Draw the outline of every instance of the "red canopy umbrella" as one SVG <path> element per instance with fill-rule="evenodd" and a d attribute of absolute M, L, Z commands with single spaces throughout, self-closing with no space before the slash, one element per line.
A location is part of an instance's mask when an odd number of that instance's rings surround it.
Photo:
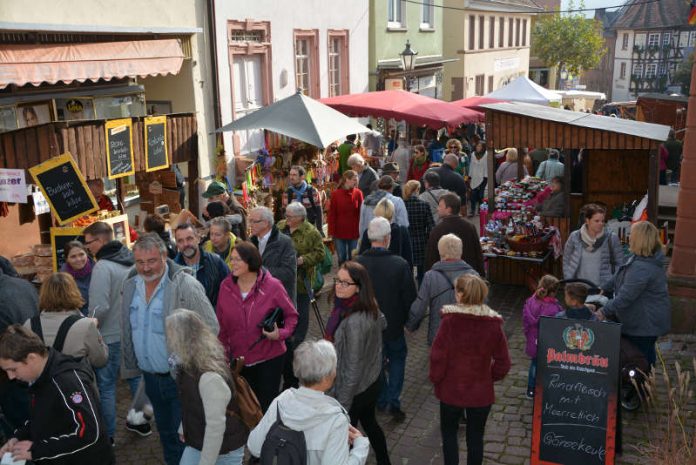
<path fill-rule="evenodd" d="M 486 97 L 477 96 L 450 102 L 457 106 L 483 112 L 486 110 L 479 105 L 494 103 L 504 103 L 507 101 Z"/>
<path fill-rule="evenodd" d="M 481 121 L 484 117 L 483 113 L 469 109 L 459 107 L 447 102 L 401 90 L 389 90 L 347 95 L 321 99 L 321 102 L 347 115 L 360 117 L 371 116 L 404 120 L 415 125 L 424 125 L 436 129 L 444 127 L 456 127 L 461 124 Z"/>

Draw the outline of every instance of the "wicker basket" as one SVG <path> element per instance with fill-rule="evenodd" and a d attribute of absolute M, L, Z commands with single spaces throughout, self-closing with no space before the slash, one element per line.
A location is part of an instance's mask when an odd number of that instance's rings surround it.
<path fill-rule="evenodd" d="M 551 239 L 551 235 L 546 235 L 534 239 L 530 241 L 526 240 L 522 241 L 513 239 L 512 236 L 507 236 L 507 242 L 511 250 L 524 253 L 535 252 L 545 252 L 548 248 Z"/>

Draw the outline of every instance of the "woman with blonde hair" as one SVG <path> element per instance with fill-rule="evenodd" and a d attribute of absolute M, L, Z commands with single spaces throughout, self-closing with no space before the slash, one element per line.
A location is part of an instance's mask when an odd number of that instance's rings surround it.
<path fill-rule="evenodd" d="M 514 180 L 518 178 L 518 166 L 519 160 L 517 148 L 511 148 L 506 151 L 506 159 L 498 168 L 495 174 L 496 182 L 499 185 L 511 180 Z M 522 168 L 523 172 L 523 177 L 528 175 L 527 169 L 524 165 Z"/>
<path fill-rule="evenodd" d="M 231 224 L 223 217 L 216 217 L 211 220 L 209 226 L 209 239 L 203 245 L 203 250 L 209 253 L 216 253 L 227 265 L 231 272 L 233 268 L 231 257 L 233 249 L 238 238 L 232 232 Z"/>
<path fill-rule="evenodd" d="M 404 258 L 409 264 L 409 266 L 413 267 L 413 255 L 409 228 L 404 226 L 399 225 L 394 222 L 395 207 L 392 201 L 387 198 L 384 198 L 377 203 L 374 209 L 374 217 L 382 217 L 388 220 L 391 226 L 391 240 L 389 246 L 389 251 Z M 368 232 L 366 228 L 361 238 L 358 253 L 359 255 L 371 248 L 371 243 L 368 237 Z"/>
<path fill-rule="evenodd" d="M 605 290 L 614 291 L 614 297 L 601 310 L 604 316 L 619 321 L 622 325 L 622 337 L 626 338 L 642 352 L 651 365 L 656 362 L 655 342 L 658 338 L 671 330 L 671 307 L 664 264 L 665 257 L 657 228 L 651 222 L 641 221 L 632 225 L 629 241 L 629 249 L 631 255 L 624 264 L 620 266 L 610 282 L 605 286 Z"/>
<path fill-rule="evenodd" d="M 363 202 L 363 193 L 357 188 L 358 176 L 354 170 L 345 170 L 336 188 L 331 195 L 328 217 L 328 228 L 329 236 L 333 238 L 339 265 L 351 258 L 352 251 L 356 248 L 359 237 L 359 231 L 360 209 Z"/>
<path fill-rule="evenodd" d="M 436 397 L 440 400 L 440 426 L 442 437 L 444 465 L 455 465 L 459 463 L 458 431 L 460 418 L 466 412 L 467 465 L 481 465 L 483 461 L 485 424 L 495 398 L 493 383 L 503 379 L 510 370 L 511 363 L 501 315 L 484 304 L 489 290 L 484 280 L 477 275 L 465 274 L 456 279 L 455 289 L 457 304 L 442 307 L 442 321 L 431 350 L 429 378 L 434 385 Z"/>
<path fill-rule="evenodd" d="M 41 337 L 47 345 L 66 355 L 77 357 L 85 357 L 94 368 L 104 367 L 108 358 L 108 348 L 101 336 L 96 319 L 84 317 L 81 312 L 84 302 L 81 294 L 74 279 L 70 274 L 63 272 L 57 272 L 48 277 L 42 284 L 39 295 L 40 316 L 27 320 L 25 327 L 29 328 Z"/>
<path fill-rule="evenodd" d="M 186 446 L 179 465 L 241 465 L 244 454 L 244 445 L 249 433 L 248 429 L 241 420 L 239 406 L 235 399 L 232 378 L 222 344 L 197 313 L 184 309 L 178 309 L 166 318 L 166 338 L 169 351 L 176 366 L 176 381 L 182 406 L 181 418 L 182 439 Z"/>

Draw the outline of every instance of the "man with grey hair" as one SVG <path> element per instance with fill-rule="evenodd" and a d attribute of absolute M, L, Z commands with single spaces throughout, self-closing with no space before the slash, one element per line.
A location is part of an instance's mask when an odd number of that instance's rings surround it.
<path fill-rule="evenodd" d="M 170 373 L 169 359 L 164 328 L 165 320 L 176 308 L 185 308 L 199 314 L 216 334 L 219 329 L 217 318 L 203 287 L 193 275 L 190 268 L 180 266 L 168 259 L 166 246 L 157 234 L 145 234 L 135 242 L 133 249 L 135 268 L 129 272 L 123 285 L 121 321 L 124 367 L 129 370 L 140 369 L 143 374 L 146 393 L 152 404 L 164 454 L 166 465 L 178 465 L 185 446 L 179 439 L 178 430 L 181 419 L 181 406 L 178 398 L 176 384 Z"/>
<path fill-rule="evenodd" d="M 251 233 L 250 241 L 258 248 L 262 258 L 263 267 L 267 269 L 273 277 L 281 281 L 289 296 L 296 305 L 297 299 L 296 292 L 297 266 L 296 253 L 292 241 L 288 236 L 280 233 L 274 222 L 273 212 L 268 208 L 263 206 L 254 208 L 249 212 L 248 217 Z"/>
<path fill-rule="evenodd" d="M 365 465 L 369 451 L 369 441 L 352 425 L 346 411 L 336 399 L 325 394 L 333 385 L 336 375 L 337 356 L 333 344 L 325 340 L 305 341 L 296 348 L 294 356 L 294 371 L 300 383 L 300 387 L 285 390 L 274 400 L 261 421 L 249 435 L 247 445 L 252 456 L 259 457 L 263 444 L 270 429 L 276 421 L 279 411 L 285 426 L 296 431 L 302 431 L 307 439 L 307 465 Z"/>
<path fill-rule="evenodd" d="M 405 413 L 401 410 L 400 395 L 403 387 L 407 348 L 404 332 L 404 325 L 408 317 L 408 310 L 416 297 L 416 288 L 412 268 L 406 260 L 388 250 L 391 237 L 391 225 L 385 218 L 379 217 L 371 221 L 367 230 L 371 248 L 354 259 L 365 267 L 371 279 L 378 304 L 387 321 L 387 328 L 383 333 L 383 356 L 385 360 L 384 383 L 377 401 L 377 409 L 388 410 L 396 421 L 401 423 L 405 418 Z"/>
<path fill-rule="evenodd" d="M 448 152 L 444 157 L 442 166 L 434 170 L 440 175 L 440 184 L 442 188 L 453 192 L 460 196 L 461 204 L 464 208 L 464 214 L 466 214 L 466 202 L 467 186 L 463 177 L 455 171 L 459 163 L 459 156 Z"/>
<path fill-rule="evenodd" d="M 373 182 L 377 180 L 378 177 L 376 172 L 366 163 L 364 158 L 359 154 L 352 154 L 347 161 L 347 165 L 358 174 L 359 179 L 358 186 L 365 199 L 372 191 L 371 188 Z"/>
<path fill-rule="evenodd" d="M 540 163 L 540 164 L 535 174 L 535 176 L 549 182 L 555 177 L 564 177 L 565 168 L 563 163 L 559 159 L 560 155 L 558 150 L 551 148 L 553 149 L 549 149 L 548 159 Z"/>

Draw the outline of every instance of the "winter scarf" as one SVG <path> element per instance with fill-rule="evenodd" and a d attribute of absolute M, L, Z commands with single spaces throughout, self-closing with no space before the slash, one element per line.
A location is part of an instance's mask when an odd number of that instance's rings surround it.
<path fill-rule="evenodd" d="M 346 299 L 342 299 L 337 297 L 335 299 L 334 307 L 329 317 L 326 327 L 325 339 L 333 342 L 334 336 L 337 329 L 341 322 L 351 313 L 353 305 L 358 299 L 358 293 Z"/>
<path fill-rule="evenodd" d="M 589 236 L 587 229 L 587 225 L 584 223 L 580 229 L 580 233 L 582 241 L 586 246 L 587 250 L 590 252 L 601 246 L 604 240 L 604 230 L 598 235 L 594 239 Z"/>
<path fill-rule="evenodd" d="M 306 181 L 302 181 L 302 182 L 299 187 L 295 187 L 294 185 L 290 185 L 290 190 L 292 190 L 295 200 L 299 202 L 303 202 L 302 201 L 304 194 L 308 187 L 308 185 Z"/>
<path fill-rule="evenodd" d="M 424 154 L 424 155 L 414 157 L 413 160 L 413 162 L 416 166 L 421 167 L 427 160 L 427 155 Z"/>
<path fill-rule="evenodd" d="M 92 260 L 88 258 L 87 262 L 83 268 L 79 270 L 75 270 L 69 265 L 66 261 L 64 271 L 72 275 L 75 280 L 83 279 L 91 274 L 93 265 Z"/>

